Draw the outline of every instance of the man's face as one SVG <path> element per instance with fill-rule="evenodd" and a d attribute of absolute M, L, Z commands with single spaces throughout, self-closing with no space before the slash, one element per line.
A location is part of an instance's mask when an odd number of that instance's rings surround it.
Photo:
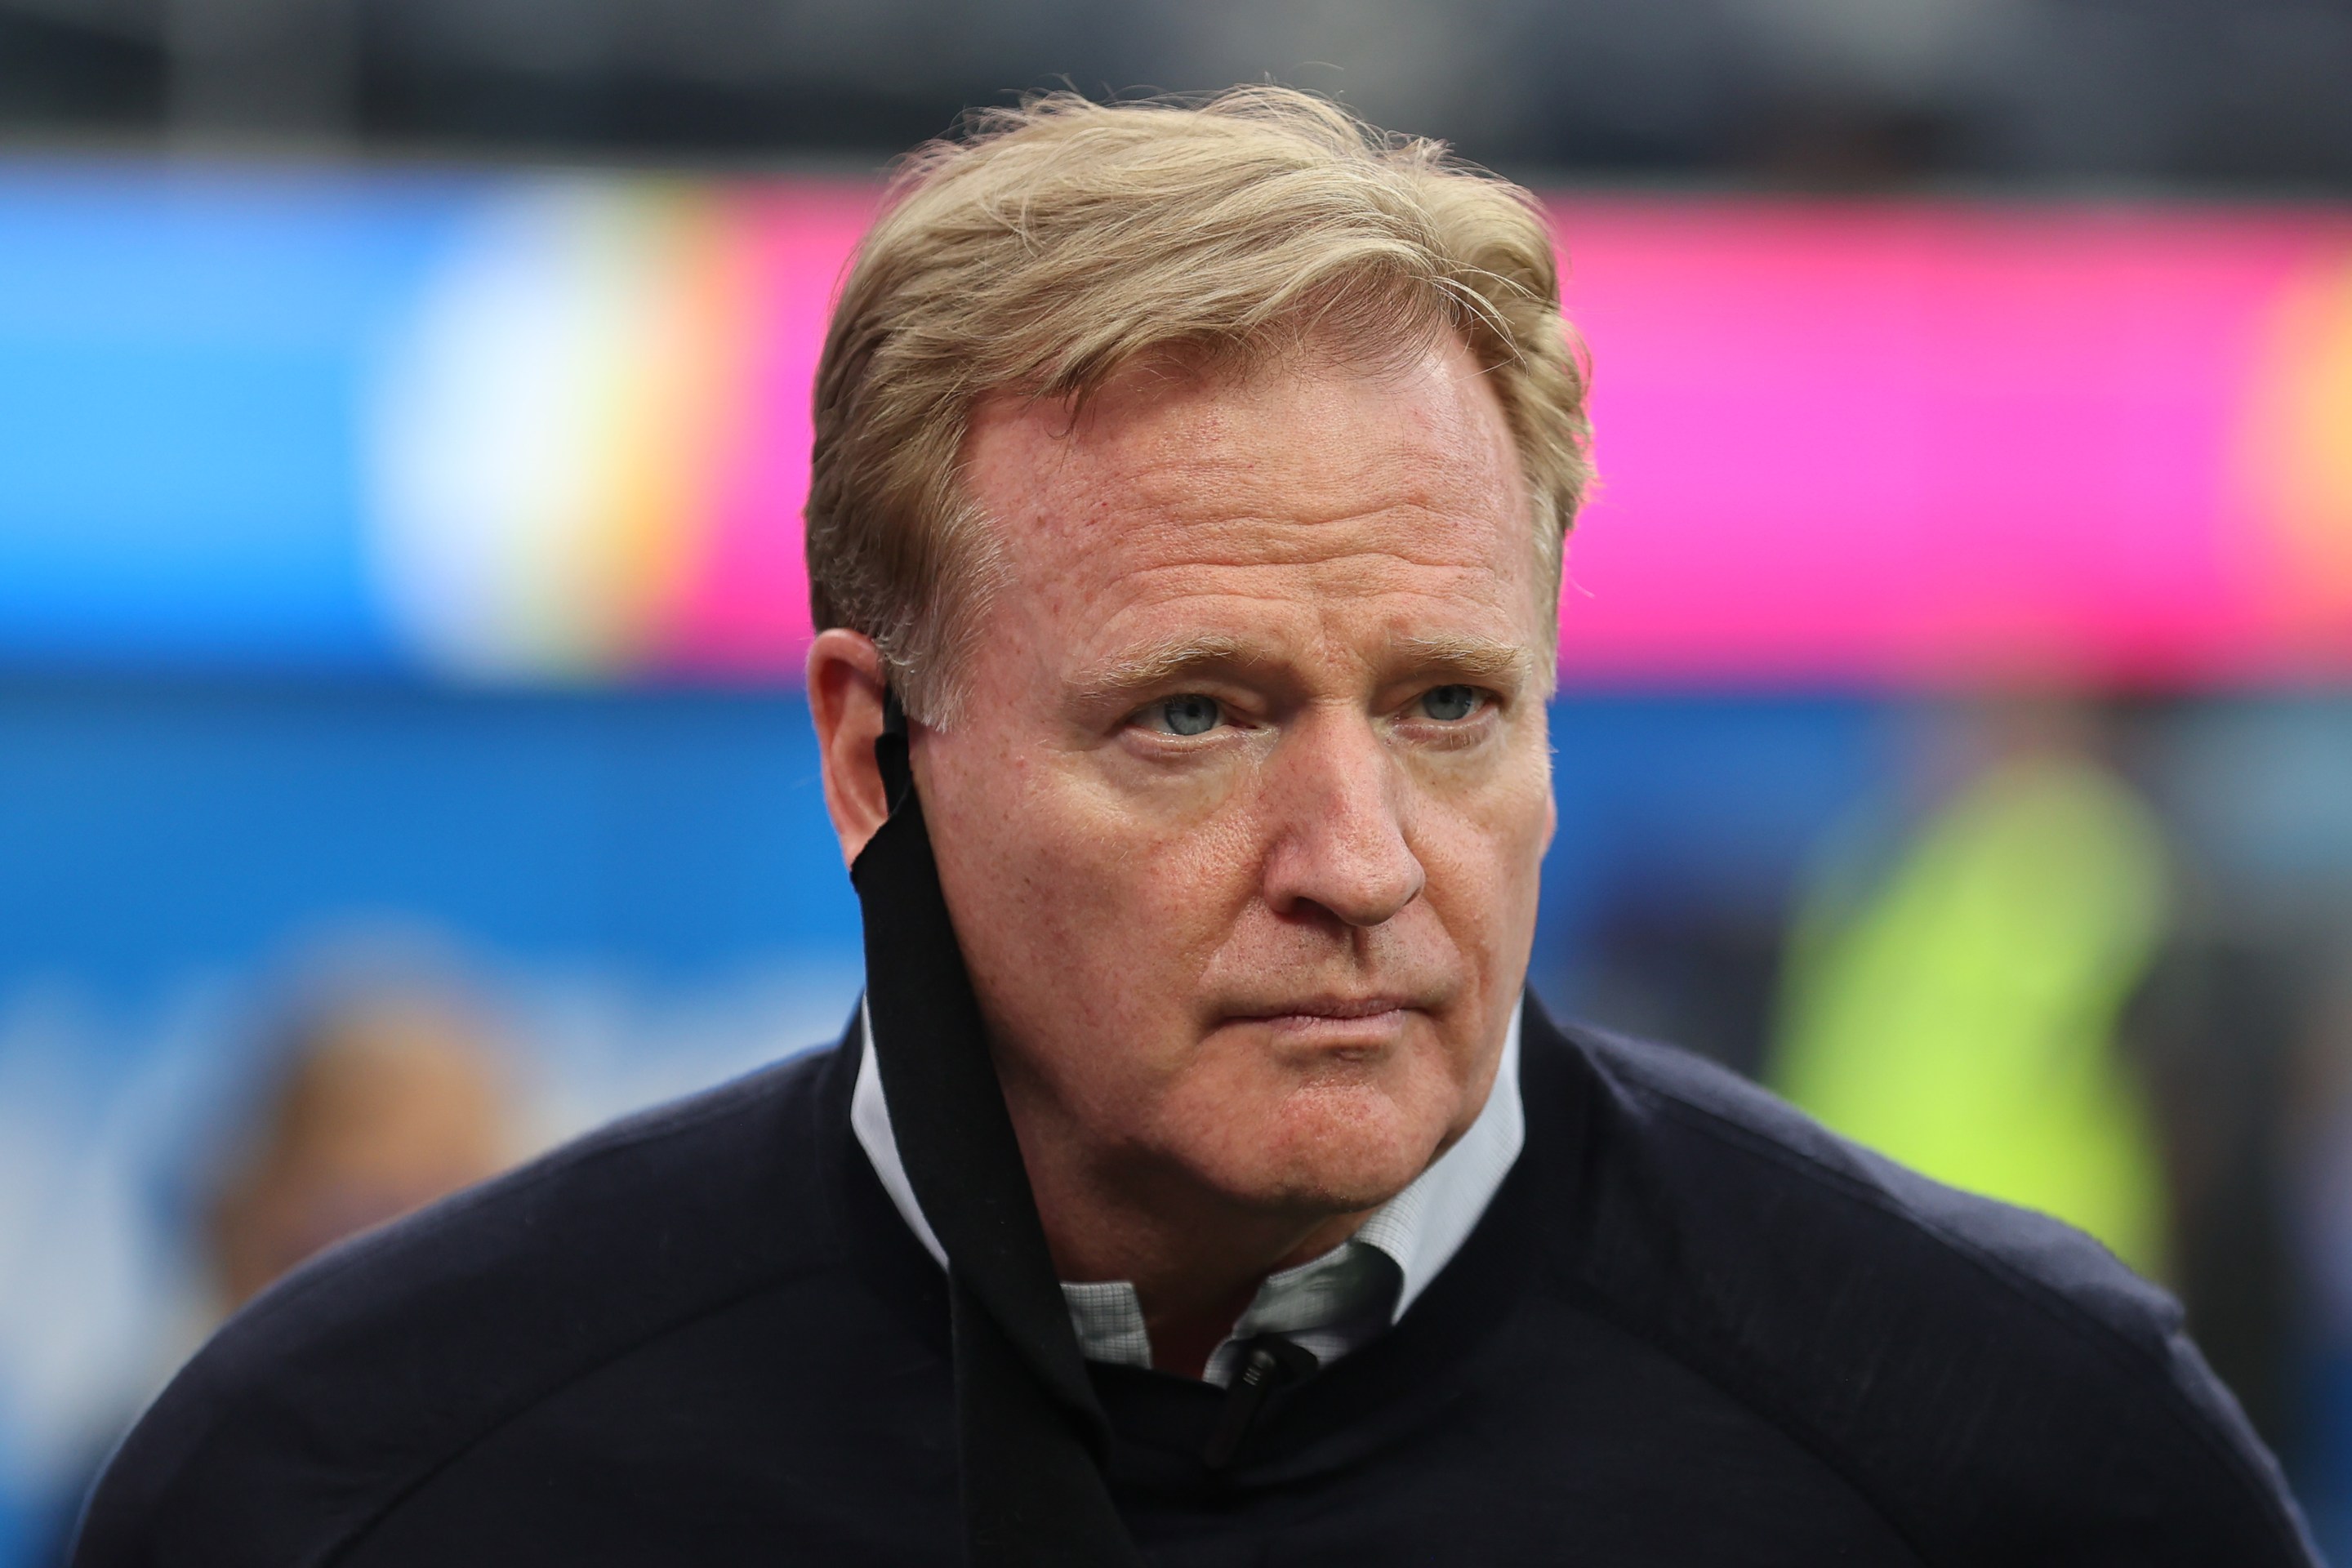
<path fill-rule="evenodd" d="M 946 894 L 1033 1166 L 1045 1144 L 1097 1177 L 1186 1184 L 1269 1212 L 1349 1213 L 1385 1202 L 1467 1128 L 1486 1100 L 1530 949 L 1540 859 L 1553 826 L 1545 711 L 1549 604 L 1518 465 L 1498 404 L 1465 350 L 1449 342 L 1397 370 L 1309 363 L 1224 378 L 1140 368 L 1118 380 L 1084 412 L 1009 399 L 982 406 L 966 449 L 969 490 L 1002 542 L 1006 578 L 978 624 L 964 703 L 951 728 L 921 732 L 914 755 Z"/>

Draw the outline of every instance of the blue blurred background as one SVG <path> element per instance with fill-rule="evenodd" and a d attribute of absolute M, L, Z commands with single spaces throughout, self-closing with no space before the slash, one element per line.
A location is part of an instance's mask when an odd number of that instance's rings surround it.
<path fill-rule="evenodd" d="M 834 1037 L 860 984 L 856 910 L 827 824 L 793 660 L 805 614 L 793 562 L 811 326 L 890 153 L 1023 86 L 1298 80 L 1539 185 L 1666 213 L 1694 254 L 1758 243 L 1722 214 L 1800 234 L 1919 202 L 1988 210 L 2029 237 L 2126 205 L 2246 258 L 2250 300 L 2352 231 L 2352 4 L 2316 0 L 2101 6 L 2060 0 L 1481 0 L 1473 5 L 735 4 L 728 0 L 0 0 L 0 1564 L 47 1563 L 105 1446 L 225 1310 L 302 1252 L 611 1116 Z M 1963 662 L 1655 657 L 1622 637 L 1585 668 L 1572 662 L 1553 714 L 1560 829 L 1547 868 L 1534 982 L 1555 1007 L 1706 1050 L 1932 1173 L 2073 1217 L 2172 1288 L 2339 1554 L 2352 1544 L 2352 604 L 2323 594 L 2259 626 L 2196 632 L 2194 656 L 2063 657 L 2038 623 Z M 2352 359 L 2314 350 L 2298 474 L 2319 475 L 2320 562 L 2352 558 Z M 734 457 L 699 446 L 711 385 L 740 416 Z M 1690 367 L 1613 361 L 1596 329 L 1605 402 L 1612 374 L 1669 383 Z M 2220 500 L 2210 596 L 2243 577 Z M 2130 539 L 2135 489 L 2080 526 Z M 2040 407 L 2032 363 L 1981 398 Z M 1644 527 L 1640 464 L 1606 504 Z M 1601 512 L 1589 581 L 1612 601 Z"/>

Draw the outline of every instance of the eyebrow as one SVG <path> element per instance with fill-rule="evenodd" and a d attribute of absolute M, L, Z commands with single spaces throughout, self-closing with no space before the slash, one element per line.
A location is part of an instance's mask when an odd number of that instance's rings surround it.
<path fill-rule="evenodd" d="M 1413 668 L 1459 675 L 1472 680 L 1498 684 L 1515 684 L 1524 679 L 1535 661 L 1528 649 L 1520 645 L 1474 635 L 1434 633 L 1396 638 L 1391 644 L 1391 656 L 1398 662 Z"/>
<path fill-rule="evenodd" d="M 1151 647 L 1111 660 L 1072 684 L 1077 700 L 1092 704 L 1178 681 L 1190 675 L 1265 663 L 1265 655 L 1244 639 L 1224 634 L 1199 634 Z M 1468 681 L 1510 686 L 1523 681 L 1534 662 L 1528 650 L 1513 643 L 1471 635 L 1435 633 L 1391 638 L 1387 650 L 1388 662 L 1420 671 L 1458 676 Z"/>
<path fill-rule="evenodd" d="M 1158 645 L 1112 660 L 1074 683 L 1075 692 L 1082 701 L 1095 702 L 1170 682 L 1192 673 L 1219 668 L 1231 668 L 1263 662 L 1263 658 L 1241 638 L 1223 634 L 1202 634 Z"/>

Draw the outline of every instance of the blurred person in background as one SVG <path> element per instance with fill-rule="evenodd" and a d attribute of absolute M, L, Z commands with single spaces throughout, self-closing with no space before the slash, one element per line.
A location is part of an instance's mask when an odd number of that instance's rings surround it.
<path fill-rule="evenodd" d="M 2168 927 L 2171 872 L 2163 827 L 2134 789 L 2097 755 L 2088 710 L 2059 700 L 2016 700 L 1987 714 L 1990 757 L 1954 790 L 1885 866 L 1824 864 L 1792 933 L 1771 1083 L 1830 1127 L 1943 1182 L 2054 1215 L 2091 1233 L 2144 1275 L 2163 1276 L 2168 1248 L 2164 1176 L 2147 1089 L 2119 1048 L 2126 1010 L 2153 968 Z"/>
<path fill-rule="evenodd" d="M 295 1002 L 262 1054 L 267 1066 L 243 1127 L 230 1131 L 226 1159 L 198 1225 L 213 1323 L 236 1311 L 290 1270 L 337 1243 L 407 1214 L 499 1172 L 519 1152 L 501 1043 L 485 1008 L 447 985 L 370 981 Z M 83 1489 L 76 1488 L 55 1511 L 54 1548 L 30 1561 L 63 1563 Z"/>
<path fill-rule="evenodd" d="M 808 675 L 829 808 L 865 911 L 867 994 L 841 1045 L 618 1127 L 300 1272 L 217 1335 L 128 1439 L 96 1496 L 80 1562 L 600 1563 L 1210 1562 L 2307 1563 L 2310 1548 L 2273 1466 L 2158 1292 L 2066 1226 L 1936 1184 L 1833 1137 L 1733 1076 L 1678 1053 L 1556 1025 L 1525 990 L 1541 859 L 1555 826 L 1548 727 L 1563 542 L 1587 481 L 1583 366 L 1562 323 L 1551 238 L 1527 195 L 1297 93 L 1261 88 L 1192 107 L 1041 100 L 918 157 L 845 280 L 820 370 L 807 544 L 818 627 Z"/>
<path fill-rule="evenodd" d="M 2084 696 L 2002 699 L 1930 729 L 1965 754 L 1925 811 L 1899 835 L 1874 808 L 1834 836 L 1817 860 L 1789 942 L 1768 1075 L 1772 1086 L 1843 1133 L 1953 1184 L 2065 1218 L 2181 1296 L 2201 1347 L 2262 1434 L 2298 1465 L 2326 1467 L 2327 1379 L 2308 1363 L 2306 1300 L 2326 1310 L 2337 1247 L 2308 1221 L 2311 1169 L 2326 1169 L 2340 1130 L 2331 1049 L 2315 1046 L 2313 977 L 2335 967 L 2320 910 L 2294 914 L 2276 889 L 2251 901 L 2183 826 L 2175 756 L 2158 740 L 2179 715 L 2168 703 Z M 2310 929 L 2290 942 L 2271 927 L 2282 922 Z"/>
<path fill-rule="evenodd" d="M 499 1172 L 514 1157 L 514 1135 L 492 1034 L 477 1010 L 447 995 L 385 990 L 344 1000 L 305 1019 L 249 1144 L 210 1214 L 209 1247 L 224 1307 L 234 1311 L 307 1258 L 342 1239 L 396 1218 Z"/>

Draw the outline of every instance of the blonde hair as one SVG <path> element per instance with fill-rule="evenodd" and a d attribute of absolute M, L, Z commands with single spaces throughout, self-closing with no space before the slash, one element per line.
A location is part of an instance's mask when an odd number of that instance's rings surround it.
<path fill-rule="evenodd" d="M 1556 593 L 1562 546 L 1590 479 L 1584 362 L 1559 310 L 1558 271 L 1543 214 L 1525 190 L 1454 162 L 1440 143 L 1380 133 L 1324 100 L 1286 89 L 1251 86 L 1200 100 L 1100 104 L 1063 93 L 971 117 L 961 135 L 922 147 L 905 163 L 845 282 L 818 369 L 806 544 L 815 626 L 845 626 L 874 638 L 900 701 L 919 721 L 950 722 L 961 695 L 955 668 L 997 574 L 994 538 L 958 482 L 971 410 L 983 396 L 1005 393 L 1076 403 L 1139 358 L 1199 354 L 1247 365 L 1310 342 L 1354 354 L 1397 355 L 1452 331 L 1489 374 L 1513 436 L 1532 503 L 1536 546 Z"/>

